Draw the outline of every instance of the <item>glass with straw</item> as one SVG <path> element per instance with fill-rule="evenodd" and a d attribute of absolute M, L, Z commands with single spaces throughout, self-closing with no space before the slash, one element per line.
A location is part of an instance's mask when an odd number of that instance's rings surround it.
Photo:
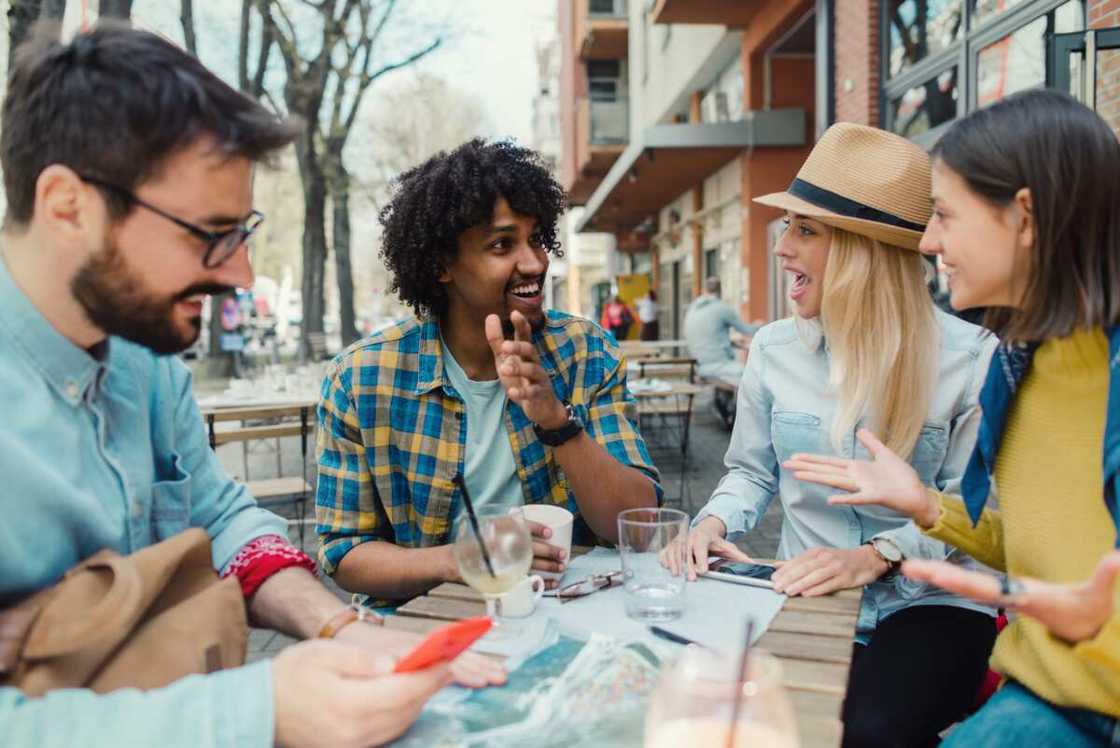
<path fill-rule="evenodd" d="M 781 683 L 780 664 L 772 656 L 755 648 L 746 648 L 735 655 L 689 645 L 672 665 L 664 669 L 660 682 L 652 697 L 646 720 L 644 748 L 794 748 L 799 744 L 794 712 Z"/>
<path fill-rule="evenodd" d="M 499 599 L 527 576 L 532 562 L 532 542 L 528 526 L 521 508 L 493 507 L 474 508 L 462 476 L 456 476 L 455 481 L 459 487 L 464 506 L 464 510 L 457 523 L 453 553 L 463 580 L 484 598 L 488 615 L 495 624 L 487 638 L 499 638 L 514 632 L 501 620 Z"/>

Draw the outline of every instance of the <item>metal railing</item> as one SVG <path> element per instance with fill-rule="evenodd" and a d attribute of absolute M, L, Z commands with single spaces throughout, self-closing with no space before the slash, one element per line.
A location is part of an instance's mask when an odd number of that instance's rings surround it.
<path fill-rule="evenodd" d="M 614 144 L 624 144 L 629 140 L 628 101 L 590 101 L 590 142 L 597 145 Z"/>

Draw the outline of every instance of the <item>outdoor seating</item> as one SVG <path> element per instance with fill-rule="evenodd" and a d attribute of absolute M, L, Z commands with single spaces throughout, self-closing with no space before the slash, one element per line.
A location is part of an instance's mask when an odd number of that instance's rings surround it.
<path fill-rule="evenodd" d="M 305 403 L 278 406 L 217 408 L 203 411 L 211 448 L 215 450 L 224 445 L 238 443 L 242 445 L 242 481 L 261 505 L 294 503 L 297 511 L 296 521 L 301 548 L 304 541 L 307 503 L 312 489 L 307 473 L 308 439 L 314 427 L 313 406 Z M 273 440 L 276 460 L 276 477 L 251 480 L 249 469 L 251 445 L 262 440 Z M 299 436 L 301 474 L 285 476 L 282 458 L 281 439 Z M 219 429 L 216 424 L 237 422 L 233 428 Z"/>

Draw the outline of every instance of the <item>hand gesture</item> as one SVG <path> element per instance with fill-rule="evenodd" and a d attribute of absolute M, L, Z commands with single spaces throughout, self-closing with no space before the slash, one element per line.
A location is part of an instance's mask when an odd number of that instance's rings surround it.
<path fill-rule="evenodd" d="M 540 362 L 539 355 L 532 341 L 532 331 L 526 318 L 518 310 L 511 313 L 511 321 L 514 331 L 514 341 L 504 339 L 500 320 L 497 315 L 488 315 L 485 321 L 486 336 L 494 356 L 498 375 L 509 399 L 520 406 L 530 420 L 544 429 L 558 429 L 569 420 L 566 409 L 553 390 L 550 379 Z"/>
<path fill-rule="evenodd" d="M 796 479 L 840 489 L 850 493 L 831 496 L 828 500 L 832 505 L 857 505 L 878 504 L 910 517 L 920 526 L 926 528 L 932 527 L 937 521 L 940 509 L 937 497 L 925 489 L 913 467 L 880 442 L 869 430 L 860 429 L 856 436 L 873 457 L 870 461 L 840 458 L 822 455 L 795 454 L 781 466 L 788 470 L 792 470 Z"/>
<path fill-rule="evenodd" d="M 1050 583 L 1028 578 L 1010 579 L 1005 589 L 997 577 L 980 572 L 968 570 L 947 562 L 916 560 L 904 562 L 902 570 L 909 578 L 936 585 L 954 593 L 989 605 L 1002 607 L 1041 622 L 1053 635 L 1073 643 L 1093 638 L 1113 615 L 1117 574 L 1120 570 L 1120 551 L 1113 551 L 1102 558 L 1089 580 L 1081 583 L 1065 584 Z"/>

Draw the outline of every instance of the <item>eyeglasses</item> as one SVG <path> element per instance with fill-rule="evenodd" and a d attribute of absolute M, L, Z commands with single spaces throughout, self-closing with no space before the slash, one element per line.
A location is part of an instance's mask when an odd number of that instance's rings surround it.
<path fill-rule="evenodd" d="M 577 598 L 592 594 L 598 591 L 621 585 L 623 581 L 623 574 L 620 570 L 603 574 L 596 574 L 556 589 L 555 595 L 562 604 Z"/>
<path fill-rule="evenodd" d="M 129 190 L 97 178 L 84 175 L 78 175 L 83 181 L 111 191 L 189 231 L 194 236 L 205 242 L 207 246 L 202 262 L 204 267 L 210 269 L 219 267 L 235 253 L 237 249 L 247 242 L 264 220 L 264 214 L 253 209 L 243 224 L 227 231 L 217 232 L 209 231 L 171 214 L 139 198 Z"/>

